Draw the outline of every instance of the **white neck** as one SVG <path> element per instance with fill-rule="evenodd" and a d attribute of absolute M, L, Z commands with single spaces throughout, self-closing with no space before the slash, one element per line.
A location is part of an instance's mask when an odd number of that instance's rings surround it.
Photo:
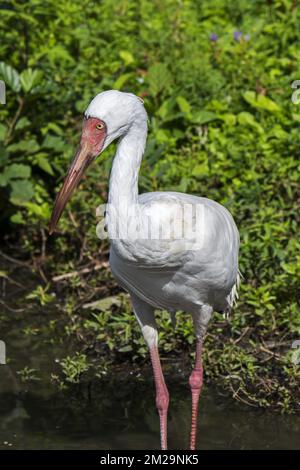
<path fill-rule="evenodd" d="M 130 208 L 137 204 L 138 200 L 138 176 L 147 136 L 147 122 L 134 122 L 128 131 L 120 140 L 113 163 L 110 179 L 109 194 L 108 201 L 118 213 L 119 217 L 126 216 L 123 212 L 124 207 Z"/>

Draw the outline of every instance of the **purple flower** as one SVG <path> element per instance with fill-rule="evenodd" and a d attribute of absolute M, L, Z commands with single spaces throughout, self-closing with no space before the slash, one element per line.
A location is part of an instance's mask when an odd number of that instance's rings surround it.
<path fill-rule="evenodd" d="M 244 40 L 247 41 L 249 41 L 251 36 L 249 35 L 251 34 L 247 34 L 244 36 Z"/>
<path fill-rule="evenodd" d="M 240 41 L 241 37 L 242 39 L 243 33 L 240 31 L 234 31 L 233 36 L 235 41 Z"/>
<path fill-rule="evenodd" d="M 216 33 L 212 33 L 210 36 L 211 43 L 212 42 L 216 42 L 218 39 L 218 35 Z"/>

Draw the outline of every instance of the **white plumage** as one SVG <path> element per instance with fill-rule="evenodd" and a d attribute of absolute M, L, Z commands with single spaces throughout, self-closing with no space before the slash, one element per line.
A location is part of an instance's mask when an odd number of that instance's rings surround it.
<path fill-rule="evenodd" d="M 196 366 L 190 378 L 192 393 L 192 416 L 191 449 L 195 448 L 198 401 L 202 383 L 202 364 L 201 360 L 202 342 L 213 310 L 229 312 L 236 298 L 239 279 L 238 263 L 239 235 L 234 220 L 226 208 L 210 199 L 176 192 L 155 192 L 138 195 L 138 174 L 147 138 L 147 115 L 141 99 L 132 94 L 112 90 L 101 93 L 94 98 L 86 110 L 81 149 L 75 160 L 57 200 L 52 219 L 52 227 L 55 225 L 79 175 L 95 155 L 106 148 L 113 140 L 120 138 L 111 173 L 106 221 L 111 244 L 110 251 L 110 267 L 117 281 L 130 294 L 134 311 L 150 350 L 156 386 L 157 397 L 156 401 L 160 416 L 162 449 L 167 447 L 167 412 L 169 397 L 162 373 L 157 348 L 158 335 L 154 315 L 154 309 L 166 309 L 172 313 L 178 310 L 189 312 L 193 318 L 197 340 Z M 96 126 L 101 132 L 97 138 Z M 178 237 L 178 228 L 183 232 Z"/>
<path fill-rule="evenodd" d="M 98 118 L 106 122 L 108 133 L 114 138 L 122 135 L 113 164 L 110 181 L 108 208 L 106 217 L 109 235 L 111 239 L 110 260 L 111 269 L 119 284 L 131 294 L 152 307 L 172 311 L 183 310 L 198 318 L 196 335 L 204 333 L 207 325 L 207 313 L 202 320 L 201 312 L 210 310 L 227 311 L 231 309 L 236 295 L 236 287 L 238 283 L 238 264 L 239 234 L 231 214 L 221 205 L 209 199 L 176 192 L 156 192 L 138 195 L 138 175 L 147 135 L 147 115 L 141 100 L 134 95 L 112 90 L 97 95 L 87 109 L 86 116 Z M 180 206 L 184 216 L 184 205 L 193 206 L 201 205 L 204 211 L 202 215 L 203 224 L 200 228 L 201 234 L 189 239 L 146 239 L 145 235 L 151 235 L 149 227 L 163 226 L 167 215 L 172 213 L 167 222 L 174 220 L 176 211 Z M 118 223 L 127 223 L 130 206 L 135 224 L 141 226 L 146 225 L 142 238 L 125 239 L 112 239 L 111 234 L 118 218 Z M 142 308 L 137 314 L 141 322 L 144 322 Z M 193 222 L 189 219 L 182 222 L 187 225 Z M 110 142 L 110 137 L 106 142 L 105 148 Z"/>

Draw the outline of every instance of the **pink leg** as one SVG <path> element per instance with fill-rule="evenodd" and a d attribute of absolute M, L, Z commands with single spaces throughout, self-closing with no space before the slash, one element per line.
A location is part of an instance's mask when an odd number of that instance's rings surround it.
<path fill-rule="evenodd" d="M 196 348 L 196 355 L 195 366 L 193 371 L 189 379 L 189 383 L 191 388 L 192 396 L 192 418 L 191 423 L 190 446 L 190 450 L 195 450 L 196 444 L 197 424 L 198 408 L 199 398 L 203 382 L 202 352 L 202 341 L 198 340 Z"/>
<path fill-rule="evenodd" d="M 156 406 L 159 414 L 160 420 L 160 427 L 161 447 L 162 451 L 167 449 L 167 416 L 169 401 L 169 395 L 168 390 L 166 386 L 163 374 L 161 367 L 160 359 L 158 349 L 155 345 L 150 348 L 150 353 L 153 371 L 155 383 L 156 391 Z"/>

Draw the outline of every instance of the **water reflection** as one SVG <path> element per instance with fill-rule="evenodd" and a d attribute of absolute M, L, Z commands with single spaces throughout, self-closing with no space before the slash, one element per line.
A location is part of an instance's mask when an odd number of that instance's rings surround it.
<path fill-rule="evenodd" d="M 152 383 L 135 378 L 125 382 L 115 376 L 113 380 L 94 383 L 91 388 L 85 387 L 78 391 L 44 393 L 38 390 L 29 390 L 24 392 L 9 391 L 7 385 L 11 374 L 7 371 L 8 365 L 0 368 L 1 387 L 0 400 L 0 448 L 31 449 L 154 449 L 159 447 L 158 419 L 154 405 Z M 261 411 L 245 409 L 230 400 L 220 396 L 212 389 L 205 389 L 202 397 L 199 421 L 199 449 L 290 449 L 299 448 L 300 436 L 300 417 L 275 415 Z M 169 420 L 169 444 L 172 449 L 187 448 L 190 416 L 190 399 L 188 385 L 175 383 L 169 377 L 169 385 L 171 392 L 171 400 Z"/>
<path fill-rule="evenodd" d="M 53 342 L 54 334 L 43 328 L 44 324 L 48 325 L 51 319 L 57 318 L 56 312 L 47 312 L 46 318 L 44 309 L 31 317 L 31 325 L 40 327 L 38 335 L 25 335 L 24 330 L 29 324 L 29 317 L 22 314 L 12 317 L 8 315 L 0 316 L 1 336 L 7 343 L 8 365 L 0 365 L 0 449 L 14 448 L 21 449 L 159 449 L 159 420 L 156 412 L 151 370 L 146 368 L 140 375 L 123 366 L 119 370 L 111 369 L 104 380 L 96 380 L 92 375 L 91 383 L 61 393 L 48 379 L 57 366 L 55 360 L 73 353 L 74 347 L 64 339 Z M 300 415 L 285 416 L 251 409 L 223 396 L 211 388 L 204 387 L 200 405 L 198 440 L 199 449 L 300 449 Z M 169 448 L 174 449 L 183 449 L 188 447 L 190 420 L 190 393 L 187 377 L 180 369 L 178 363 L 163 364 L 171 397 L 169 416 Z M 22 383 L 17 372 L 25 367 L 36 369 L 39 381 Z M 188 364 L 180 364 L 188 371 Z"/>

